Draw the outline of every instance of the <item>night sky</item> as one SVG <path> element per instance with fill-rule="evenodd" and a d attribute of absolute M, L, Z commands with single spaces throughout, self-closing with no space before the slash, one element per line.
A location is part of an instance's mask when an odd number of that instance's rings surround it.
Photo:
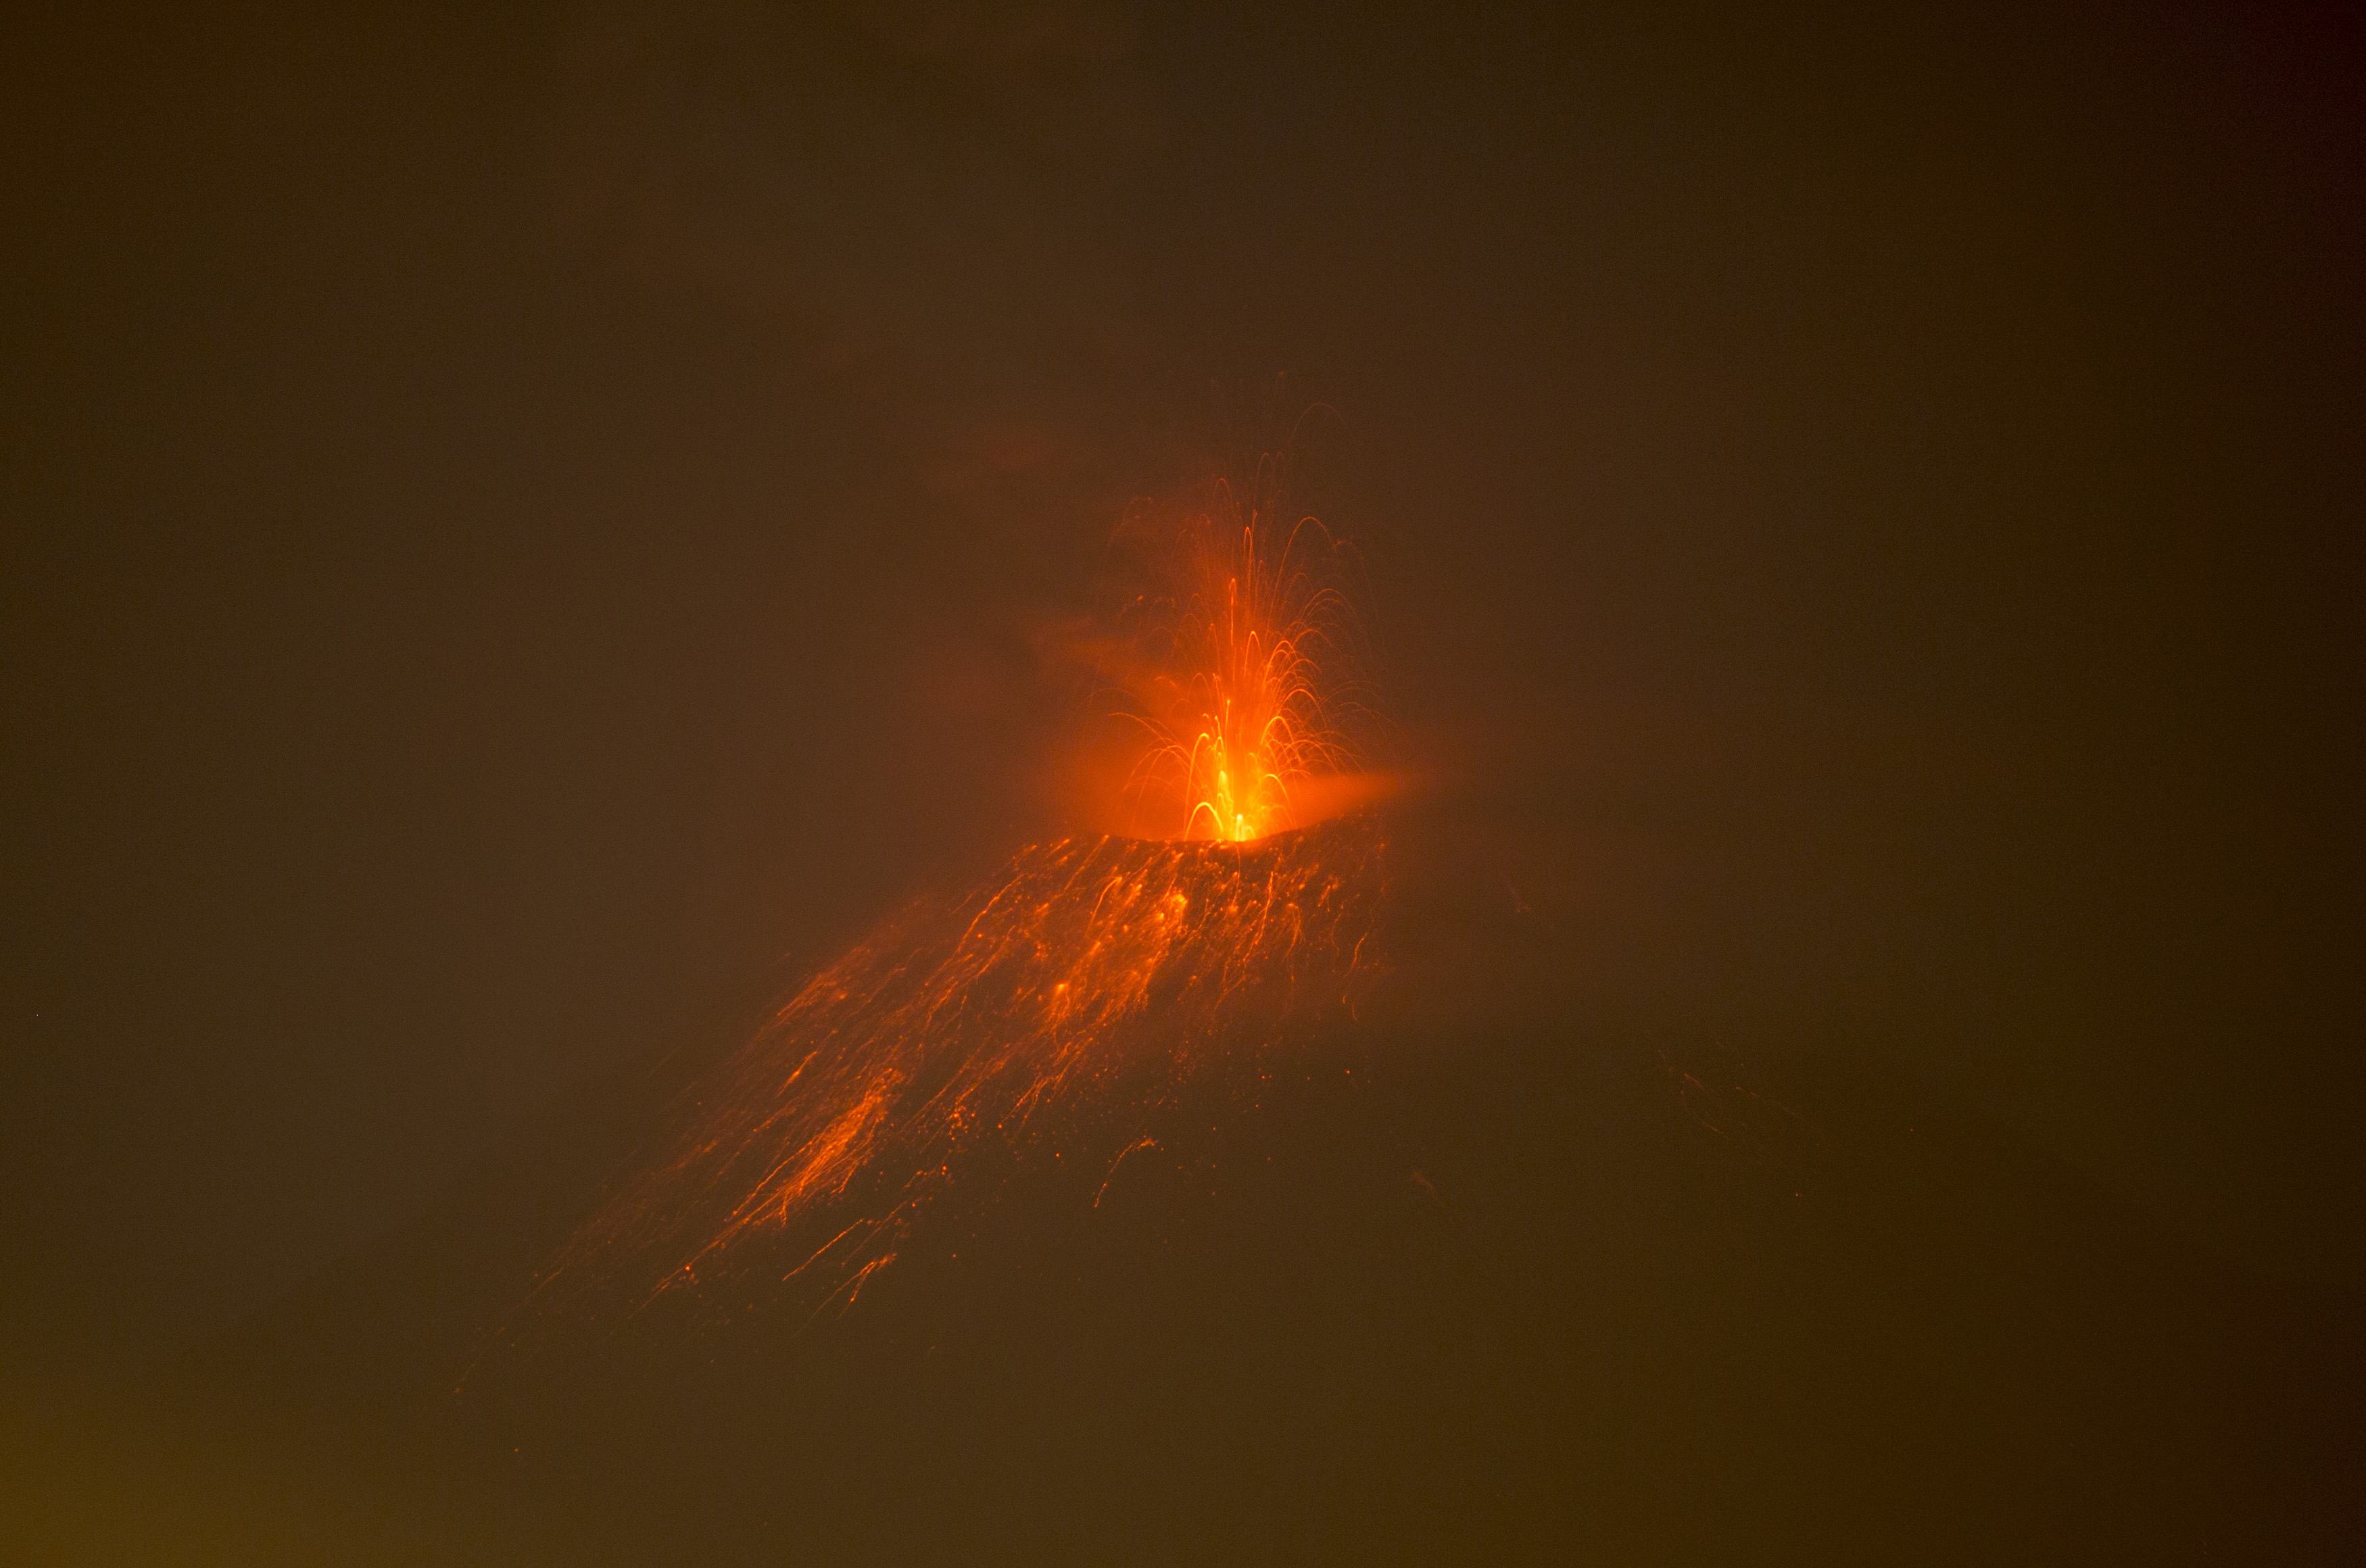
<path fill-rule="evenodd" d="M 2360 410 L 2366 408 L 2366 161 L 2358 28 L 2295 7 L 1965 8 L 1748 20 L 1718 7 L 1361 9 L 910 3 L 131 15 L 80 8 L 6 22 L 0 345 L 6 939 L 0 949 L 0 1327 L 18 1364 L 96 1379 L 182 1358 L 434 1205 L 556 1107 L 670 1047 L 738 1039 L 771 1002 L 916 889 L 960 885 L 1071 819 L 1046 767 L 1076 695 L 1044 670 L 1035 630 L 1078 610 L 1125 503 L 1290 445 L 1309 502 L 1361 550 L 1367 627 L 1402 758 L 1554 932 L 1556 971 L 1634 1038 L 1873 1062 L 2224 1269 L 2337 1305 L 2366 1294 L 2360 989 Z"/>

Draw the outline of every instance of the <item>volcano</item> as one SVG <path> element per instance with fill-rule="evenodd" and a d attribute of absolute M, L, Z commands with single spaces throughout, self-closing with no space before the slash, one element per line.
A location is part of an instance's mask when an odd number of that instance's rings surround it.
<path fill-rule="evenodd" d="M 1067 839 L 1027 849 L 981 890 L 951 904 L 925 902 L 898 915 L 804 987 L 744 1050 L 689 1091 L 664 1155 L 620 1186 L 543 1279 L 538 1307 L 620 1284 L 641 1298 L 786 1269 L 765 1290 L 812 1272 L 828 1300 L 851 1300 L 949 1192 L 1008 1180 L 1033 1158 L 1104 1172 L 1097 1204 L 1130 1156 L 1165 1149 L 1194 1075 L 1216 1074 L 1246 1102 L 1292 1041 L 1354 1004 L 1375 973 L 1368 959 L 1386 881 L 1379 823 L 1363 816 L 1251 843 Z"/>
<path fill-rule="evenodd" d="M 1128 831 L 1073 834 L 1022 849 L 973 888 L 893 911 L 727 1051 L 695 1042 L 569 1104 L 412 1232 L 356 1259 L 193 1362 L 201 1408 L 248 1403 L 265 1449 L 334 1455 L 396 1491 L 340 1529 L 332 1554 L 578 1562 L 1721 1562 L 2331 1554 L 2354 1542 L 2359 1360 L 2338 1312 L 2220 1265 L 2064 1168 L 1857 1051 L 1815 1033 L 1726 1040 L 1620 1002 L 1619 972 L 1666 972 L 1669 955 L 1560 896 L 1546 838 L 1458 801 L 1397 798 L 1358 745 L 1350 617 L 1326 574 L 1337 547 L 1306 522 L 1279 535 L 1270 476 L 1171 528 L 1111 634 L 1064 639 L 1117 703 L 1122 768 L 1085 767 Z"/>
<path fill-rule="evenodd" d="M 1573 976 L 1571 931 L 1505 886 L 1504 851 L 1437 810 L 1354 815 L 1251 846 L 1081 839 L 1029 849 L 972 894 L 905 910 L 798 992 L 749 1043 L 716 1058 L 683 1053 L 569 1103 L 412 1230 L 355 1258 L 190 1365 L 214 1409 L 235 1393 L 254 1416 L 240 1442 L 375 1476 L 396 1495 L 346 1506 L 336 1551 L 553 1562 L 1656 1562 L 2049 1558 L 2337 1557 L 2351 1540 L 2359 1367 L 2338 1314 L 2216 1262 L 2022 1143 L 1863 1057 L 1811 1037 L 1722 1051 L 1651 1030 Z"/>
<path fill-rule="evenodd" d="M 1 442 L 6 935 L 0 957 L 0 1564 L 2366 1563 L 2366 987 L 2360 650 L 2366 645 L 2366 33 L 2359 6 L 1147 6 L 1129 0 L 707 0 L 511 6 L 14 7 Z"/>

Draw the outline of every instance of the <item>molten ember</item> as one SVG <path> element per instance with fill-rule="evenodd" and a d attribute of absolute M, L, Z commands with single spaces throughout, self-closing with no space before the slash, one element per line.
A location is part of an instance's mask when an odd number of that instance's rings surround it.
<path fill-rule="evenodd" d="M 553 1304 L 592 1284 L 640 1303 L 727 1277 L 807 1282 L 822 1303 L 850 1303 L 914 1235 L 929 1207 L 957 1188 L 981 1194 L 1031 1159 L 1104 1173 L 1157 1146 L 1153 1125 L 1187 1080 L 1223 1061 L 1254 1061 L 1321 1019 L 1349 1014 L 1375 967 L 1369 947 L 1385 885 L 1380 828 L 1368 813 L 1311 828 L 1375 792 L 1354 778 L 1339 711 L 1362 711 L 1351 685 L 1325 680 L 1346 652 L 1346 601 L 1324 574 L 1337 548 L 1311 519 L 1276 535 L 1269 504 L 1242 514 L 1223 491 L 1217 506 L 1165 533 L 1155 584 L 1130 599 L 1120 629 L 1090 644 L 1092 666 L 1120 695 L 1137 754 L 1125 779 L 1129 806 L 1158 832 L 1063 838 L 1020 851 L 998 877 L 965 899 L 907 908 L 809 982 L 744 1047 L 685 1097 L 661 1158 L 619 1184 L 558 1258 L 538 1294 Z"/>
<path fill-rule="evenodd" d="M 1313 778 L 1344 771 L 1345 746 L 1326 719 L 1318 689 L 1321 652 L 1335 639 L 1329 623 L 1344 616 L 1344 602 L 1335 588 L 1309 586 L 1309 568 L 1298 559 L 1303 538 L 1321 526 L 1307 519 L 1292 529 L 1276 560 L 1261 556 L 1255 518 L 1231 529 L 1223 549 L 1211 538 L 1189 554 L 1199 579 L 1182 608 L 1177 655 L 1184 674 L 1156 687 L 1151 723 L 1163 739 L 1144 763 L 1145 783 L 1173 778 L 1184 805 L 1183 837 L 1245 842 L 1301 824 L 1292 794 Z M 1211 519 L 1200 525 L 1212 532 L 1222 526 Z"/>
<path fill-rule="evenodd" d="M 1383 781 L 1364 772 L 1352 732 L 1370 727 L 1358 656 L 1358 629 L 1343 585 L 1346 552 L 1319 521 L 1287 510 L 1277 465 L 1268 465 L 1244 494 L 1226 483 L 1214 486 L 1204 507 L 1180 513 L 1146 506 L 1129 517 L 1118 534 L 1124 603 L 1113 618 L 1115 633 L 1076 638 L 1065 651 L 1089 668 L 1113 708 L 1101 768 L 1122 780 L 1115 808 L 1098 814 L 1127 836 L 1244 843 L 1311 824 L 1378 797 Z"/>

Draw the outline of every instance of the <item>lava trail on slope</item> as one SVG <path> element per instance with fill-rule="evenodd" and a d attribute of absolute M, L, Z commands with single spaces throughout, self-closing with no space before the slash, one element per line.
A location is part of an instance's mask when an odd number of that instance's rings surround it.
<path fill-rule="evenodd" d="M 1012 1168 L 1043 1159 L 1105 1171 L 1156 1143 L 1156 1116 L 1188 1082 L 1210 1073 L 1252 1087 L 1268 1051 L 1315 1025 L 1351 1014 L 1379 969 L 1373 939 L 1387 885 L 1380 821 L 1365 812 L 1248 844 L 1073 837 L 1029 847 L 966 900 L 910 906 L 813 979 L 744 1047 L 689 1090 L 652 1159 L 617 1183 L 539 1282 L 536 1303 L 559 1318 L 636 1310 L 659 1296 L 716 1283 L 787 1286 L 816 1308 L 849 1304 L 951 1190 L 982 1201 Z"/>

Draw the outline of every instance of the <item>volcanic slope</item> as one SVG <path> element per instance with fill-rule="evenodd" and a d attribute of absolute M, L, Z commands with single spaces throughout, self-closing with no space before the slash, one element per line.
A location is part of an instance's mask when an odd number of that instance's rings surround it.
<path fill-rule="evenodd" d="M 1268 1011 L 1182 1051 L 1166 993 L 1099 1037 L 1098 1049 L 1158 1070 L 1065 1100 L 1042 1137 L 973 1144 L 855 1294 L 787 1275 L 831 1215 L 806 1215 L 699 1288 L 636 1292 L 520 1334 L 517 1311 L 630 1178 L 681 1147 L 663 1109 L 714 1074 L 639 1075 L 577 1103 L 428 1217 L 256 1318 L 187 1370 L 202 1403 L 238 1390 L 246 1450 L 368 1474 L 391 1502 L 338 1516 L 357 1535 L 426 1516 L 458 1556 L 578 1562 L 1438 1562 L 2356 1561 L 2361 1549 L 2359 1333 L 2346 1311 L 2220 1263 L 1916 1081 L 1775 1019 L 1718 1048 L 1572 980 L 1572 931 L 1527 912 L 1501 866 L 1435 818 L 1339 827 L 1386 857 L 1375 989 L 1313 1010 Z M 899 1147 L 889 1200 L 929 1154 Z M 834 1201 L 883 1213 L 859 1180 Z"/>

